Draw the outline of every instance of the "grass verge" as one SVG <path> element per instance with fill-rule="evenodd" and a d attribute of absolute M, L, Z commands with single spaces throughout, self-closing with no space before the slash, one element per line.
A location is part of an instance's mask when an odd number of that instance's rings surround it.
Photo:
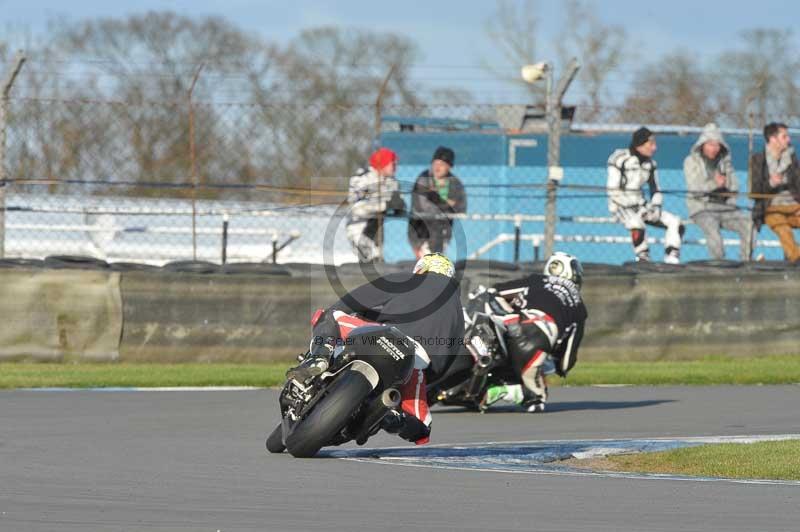
<path fill-rule="evenodd" d="M 751 358 L 710 357 L 689 361 L 615 362 L 589 362 L 579 363 L 562 384 L 578 386 L 604 384 L 661 385 L 782 384 L 800 383 L 800 356 L 786 355 Z M 555 379 L 557 384 L 560 379 Z"/>
<path fill-rule="evenodd" d="M 289 363 L 233 364 L 186 363 L 182 364 L 84 363 L 0 363 L 0 388 L 71 387 L 79 388 L 100 387 L 232 386 L 249 386 L 264 387 L 281 385 Z M 605 384 L 660 385 L 778 384 L 800 383 L 800 356 L 773 356 L 748 359 L 715 357 L 692 361 L 648 362 L 582 362 L 573 370 L 568 379 L 549 379 L 552 386 L 564 385 L 579 386 Z"/>
<path fill-rule="evenodd" d="M 747 479 L 800 480 L 800 440 L 745 443 L 712 444 L 661 452 L 610 456 L 606 458 L 616 470 L 635 472 L 675 474 L 694 476 Z"/>
<path fill-rule="evenodd" d="M 17 388 L 65 387 L 76 388 L 113 387 L 240 386 L 266 387 L 282 385 L 287 363 L 255 364 L 214 364 L 188 363 L 184 364 L 116 363 L 1 363 L 0 368 L 0 389 Z"/>

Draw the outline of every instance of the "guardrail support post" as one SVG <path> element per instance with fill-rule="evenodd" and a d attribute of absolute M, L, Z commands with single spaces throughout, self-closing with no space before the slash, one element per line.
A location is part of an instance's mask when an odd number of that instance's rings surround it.
<path fill-rule="evenodd" d="M 21 50 L 16 53 L 13 67 L 7 74 L 3 83 L 2 92 L 0 99 L 0 258 L 5 258 L 5 234 L 6 214 L 5 191 L 7 175 L 6 174 L 6 137 L 9 96 L 15 80 L 21 69 L 26 57 Z"/>
<path fill-rule="evenodd" d="M 222 239 L 221 262 L 225 266 L 227 259 L 228 230 L 229 226 L 229 217 L 228 213 L 223 213 Z"/>

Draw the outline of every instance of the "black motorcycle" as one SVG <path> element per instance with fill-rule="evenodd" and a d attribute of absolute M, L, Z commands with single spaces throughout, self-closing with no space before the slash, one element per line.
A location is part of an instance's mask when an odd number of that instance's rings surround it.
<path fill-rule="evenodd" d="M 354 323 L 354 316 L 348 316 L 349 328 L 339 328 L 343 333 L 342 345 L 338 347 L 327 371 L 304 382 L 290 379 L 284 385 L 279 400 L 282 420 L 266 440 L 267 451 L 278 454 L 286 450 L 295 457 L 313 457 L 324 446 L 340 445 L 351 440 L 362 446 L 369 437 L 379 431 L 384 418 L 398 414 L 401 397 L 398 387 L 408 380 L 413 370 L 415 351 L 414 342 L 393 326 L 374 324 L 361 320 Z"/>
<path fill-rule="evenodd" d="M 464 309 L 466 326 L 465 337 L 465 352 L 456 358 L 439 379 L 429 383 L 427 390 L 427 401 L 431 406 L 437 403 L 453 406 L 460 406 L 476 411 L 484 412 L 488 407 L 483 401 L 487 389 L 491 386 L 505 384 L 519 384 L 519 380 L 512 368 L 504 339 L 505 325 L 499 312 L 493 312 L 494 296 L 489 292 L 483 291 L 472 295 Z"/>

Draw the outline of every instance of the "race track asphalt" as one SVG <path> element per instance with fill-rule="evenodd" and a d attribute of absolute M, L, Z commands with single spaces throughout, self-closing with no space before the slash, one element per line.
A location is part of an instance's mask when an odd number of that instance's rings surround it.
<path fill-rule="evenodd" d="M 573 476 L 423 468 L 360 462 L 329 457 L 303 460 L 264 452 L 264 437 L 277 421 L 276 390 L 203 392 L 0 391 L 0 531 L 222 531 L 489 531 L 523 530 L 640 531 L 787 531 L 800 529 L 800 485 L 754 485 L 733 483 Z M 552 391 L 549 413 L 532 415 L 513 412 L 475 414 L 456 409 L 435 409 L 433 444 L 445 449 L 458 443 L 546 440 L 800 433 L 800 386 L 720 387 L 557 388 Z M 367 444 L 373 449 L 405 444 L 391 435 L 378 435 Z"/>

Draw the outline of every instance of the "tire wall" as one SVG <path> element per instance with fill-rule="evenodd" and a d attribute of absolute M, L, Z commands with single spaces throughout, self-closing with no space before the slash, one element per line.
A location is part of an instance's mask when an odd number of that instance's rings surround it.
<path fill-rule="evenodd" d="M 119 273 L 85 270 L 18 269 L 7 268 L 0 271 L 0 361 L 27 359 L 47 361 L 58 360 L 115 360 L 119 358 L 123 317 Z"/>
<path fill-rule="evenodd" d="M 274 275 L 130 271 L 124 272 L 0 268 L 0 360 L 32 359 L 36 360 L 248 362 L 288 360 L 306 349 L 310 330 L 309 319 L 315 308 L 332 303 L 338 297 L 320 267 L 291 272 L 292 276 Z M 626 271 L 586 273 L 583 292 L 590 316 L 579 356 L 583 360 L 633 360 L 688 359 L 711 355 L 751 356 L 773 354 L 800 354 L 800 270 L 751 271 L 746 269 L 697 271 L 689 267 L 676 272 Z M 475 268 L 467 270 L 462 281 L 462 294 L 472 287 L 522 276 L 525 272 Z M 346 289 L 353 288 L 365 280 L 354 272 L 343 271 L 341 281 Z"/>

